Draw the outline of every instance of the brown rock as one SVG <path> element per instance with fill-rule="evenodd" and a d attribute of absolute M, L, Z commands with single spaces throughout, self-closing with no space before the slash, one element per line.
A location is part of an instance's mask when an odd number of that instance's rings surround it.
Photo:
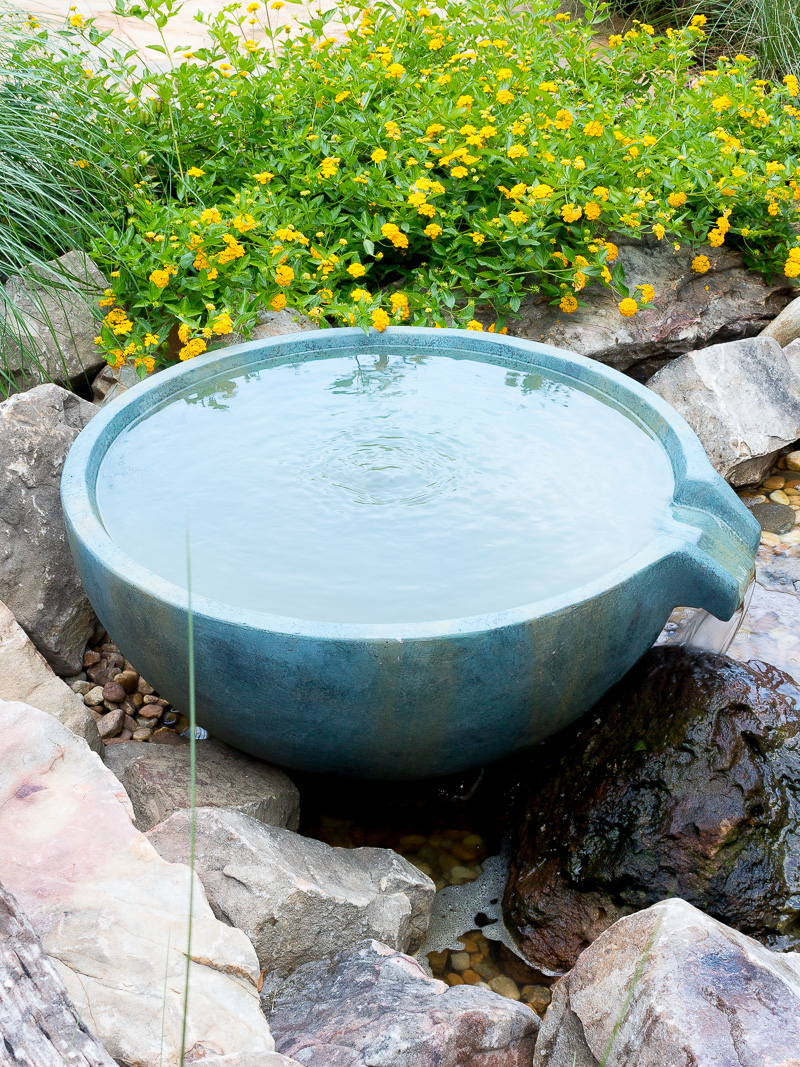
<path fill-rule="evenodd" d="M 120 705 L 126 696 L 126 690 L 120 685 L 116 681 L 112 681 L 105 684 L 103 688 L 103 696 L 105 700 Z"/>
<path fill-rule="evenodd" d="M 100 661 L 101 657 L 100 654 L 92 650 L 88 650 L 84 653 L 83 660 L 83 667 L 87 668 L 96 664 Z"/>
<path fill-rule="evenodd" d="M 127 694 L 133 694 L 136 690 L 139 679 L 138 673 L 134 671 L 124 670 L 115 679 L 115 683 L 123 688 Z"/>
<path fill-rule="evenodd" d="M 166 727 L 161 727 L 156 729 L 151 738 L 151 743 L 173 747 L 185 747 L 189 745 L 189 739 L 181 736 L 173 730 Z"/>
<path fill-rule="evenodd" d="M 121 709 L 117 709 L 102 716 L 97 722 L 98 732 L 103 739 L 112 738 L 120 734 L 124 727 L 125 716 Z"/>
<path fill-rule="evenodd" d="M 675 894 L 771 946 L 787 949 L 800 942 L 800 804 L 796 784 L 800 755 L 800 691 L 789 675 L 762 663 L 743 664 L 723 656 L 664 647 L 652 650 L 587 717 L 535 750 L 525 782 L 532 798 L 519 832 L 504 907 L 507 921 L 516 929 L 525 957 L 545 974 L 565 973 L 581 952 L 618 918 Z"/>
<path fill-rule="evenodd" d="M 617 922 L 581 955 L 572 971 L 557 983 L 537 1043 L 533 1067 L 701 1067 L 795 1067 L 800 1061 L 800 957 L 797 953 L 775 954 L 747 937 L 715 921 L 680 899 L 671 899 Z"/>
<path fill-rule="evenodd" d="M 138 710 L 138 714 L 147 718 L 155 719 L 159 718 L 163 711 L 163 708 L 157 704 L 143 704 Z"/>
<path fill-rule="evenodd" d="M 144 696 L 152 694 L 155 690 L 140 676 L 136 689 L 138 693 Z"/>

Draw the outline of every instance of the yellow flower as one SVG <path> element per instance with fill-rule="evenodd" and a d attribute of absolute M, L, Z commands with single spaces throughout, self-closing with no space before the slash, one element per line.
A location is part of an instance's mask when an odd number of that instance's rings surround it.
<path fill-rule="evenodd" d="M 269 301 L 270 305 L 275 311 L 279 311 L 286 307 L 287 301 L 285 294 L 281 292 L 277 294 Z"/>
<path fill-rule="evenodd" d="M 438 34 L 433 36 L 429 42 L 429 50 L 435 51 L 439 50 L 443 47 L 444 43 L 444 38 Z"/>
<path fill-rule="evenodd" d="M 574 122 L 574 118 L 571 112 L 565 109 L 561 109 L 556 112 L 556 117 L 553 124 L 556 129 L 563 130 L 569 129 Z"/>
<path fill-rule="evenodd" d="M 593 120 L 584 125 L 584 132 L 587 136 L 598 137 L 602 136 L 604 129 L 603 125 L 600 122 Z"/>
<path fill-rule="evenodd" d="M 459 165 L 451 169 L 450 173 L 453 177 L 457 178 L 461 178 L 467 176 L 469 172 L 467 168 Z"/>
<path fill-rule="evenodd" d="M 528 222 L 529 216 L 523 212 L 518 210 L 514 210 L 508 213 L 509 220 L 516 225 Z"/>
<path fill-rule="evenodd" d="M 478 320 L 472 319 L 467 324 L 467 329 L 473 331 L 479 332 L 483 332 L 484 328 L 482 324 Z"/>
<path fill-rule="evenodd" d="M 609 241 L 604 242 L 604 247 L 606 251 L 606 258 L 607 262 L 613 262 L 618 256 L 618 249 L 617 245 Z"/>
<path fill-rule="evenodd" d="M 149 275 L 149 279 L 157 288 L 162 289 L 168 284 L 170 275 L 166 270 L 160 269 L 156 269 Z"/>
<path fill-rule="evenodd" d="M 144 357 L 142 362 L 146 370 L 147 374 L 149 374 L 153 372 L 155 368 L 155 361 L 153 357 Z"/>
<path fill-rule="evenodd" d="M 402 293 L 396 292 L 391 295 L 390 300 L 392 308 L 394 314 L 398 314 L 403 321 L 409 317 L 408 297 Z"/>
<path fill-rule="evenodd" d="M 373 162 L 377 163 L 381 162 L 387 158 L 387 151 L 381 148 L 377 148 L 371 155 Z"/>
<path fill-rule="evenodd" d="M 350 95 L 350 91 L 342 91 L 337 94 L 334 99 L 334 103 L 339 103 L 347 99 Z"/>
<path fill-rule="evenodd" d="M 601 271 L 601 277 L 607 284 L 611 284 L 612 280 L 612 276 L 607 266 L 604 265 Z"/>
<path fill-rule="evenodd" d="M 632 317 L 638 310 L 638 306 L 637 301 L 629 297 L 619 302 L 618 306 L 620 314 L 625 317 Z"/>
<path fill-rule="evenodd" d="M 711 102 L 712 109 L 719 113 L 731 107 L 732 102 L 727 95 L 724 94 L 717 97 Z"/>
<path fill-rule="evenodd" d="M 720 228 L 716 228 L 709 231 L 708 238 L 708 242 L 711 247 L 720 247 L 724 242 L 725 238 L 725 234 Z"/>
<path fill-rule="evenodd" d="M 233 223 L 234 227 L 241 233 L 254 229 L 257 225 L 253 217 L 249 214 L 239 214 L 234 218 Z"/>
<path fill-rule="evenodd" d="M 697 28 L 701 27 L 705 25 L 707 21 L 707 17 L 703 14 L 699 14 L 692 17 L 690 25 Z"/>
<path fill-rule="evenodd" d="M 372 299 L 372 294 L 367 290 L 360 288 L 355 288 L 350 292 L 350 297 L 353 302 L 360 302 L 369 303 Z"/>
<path fill-rule="evenodd" d="M 199 177 L 204 175 L 205 171 L 194 166 L 187 171 L 187 175 L 191 177 Z"/>
<path fill-rule="evenodd" d="M 793 278 L 800 276 L 800 259 L 792 258 L 790 253 L 790 258 L 787 259 L 784 266 L 784 274 L 786 277 Z"/>
<path fill-rule="evenodd" d="M 552 187 L 544 183 L 540 183 L 535 186 L 532 191 L 532 194 L 534 198 L 539 200 L 546 199 L 552 195 L 554 191 Z"/>
<path fill-rule="evenodd" d="M 613 50 L 621 45 L 623 40 L 622 35 L 618 34 L 614 34 L 609 37 L 609 45 Z"/>
<path fill-rule="evenodd" d="M 190 359 L 200 354 L 206 350 L 207 346 L 205 341 L 201 338 L 196 338 L 192 340 L 179 351 L 179 360 L 184 361 Z"/>
<path fill-rule="evenodd" d="M 793 96 L 798 96 L 800 93 L 800 87 L 798 84 L 798 80 L 796 76 L 789 74 L 784 77 L 783 81 L 786 86 L 789 93 Z"/>
<path fill-rule="evenodd" d="M 231 317 L 226 311 L 214 318 L 211 324 L 214 333 L 221 336 L 231 333 L 233 329 L 233 322 Z"/>
<path fill-rule="evenodd" d="M 496 99 L 499 104 L 504 105 L 512 102 L 514 98 L 514 94 L 510 91 L 506 89 L 500 89 L 496 95 Z"/>
<path fill-rule="evenodd" d="M 191 332 L 191 327 L 186 323 L 182 323 L 178 329 L 178 337 L 182 344 L 186 344 L 189 340 Z"/>
<path fill-rule="evenodd" d="M 397 63 L 392 63 L 386 68 L 385 75 L 386 78 L 401 78 L 406 71 L 405 67 L 401 64 Z"/>
<path fill-rule="evenodd" d="M 686 193 L 682 192 L 671 192 L 667 198 L 669 205 L 675 208 L 679 207 L 686 203 L 687 197 Z"/>
<path fill-rule="evenodd" d="M 366 268 L 361 263 L 355 262 L 347 266 L 347 271 L 352 277 L 357 278 L 366 274 Z"/>
<path fill-rule="evenodd" d="M 383 309 L 379 308 L 372 311 L 371 316 L 373 328 L 379 332 L 383 332 L 390 323 L 389 316 Z"/>
<path fill-rule="evenodd" d="M 205 224 L 219 224 L 222 220 L 221 215 L 217 208 L 207 208 L 201 214 L 200 221 Z"/>
<path fill-rule="evenodd" d="M 215 280 L 218 275 L 218 271 L 216 267 L 214 267 L 207 271 L 207 280 Z"/>
<path fill-rule="evenodd" d="M 562 311 L 568 314 L 574 313 L 578 306 L 577 300 L 573 294 L 569 293 L 564 295 L 559 302 L 559 306 Z"/>
<path fill-rule="evenodd" d="M 557 92 L 557 85 L 553 82 L 546 82 L 541 83 L 538 87 L 540 91 L 544 92 L 553 93 Z"/>
<path fill-rule="evenodd" d="M 289 286 L 294 279 L 295 275 L 293 269 L 285 265 L 280 265 L 275 272 L 275 280 L 278 285 L 282 287 Z"/>
<path fill-rule="evenodd" d="M 589 202 L 584 205 L 583 210 L 586 218 L 589 220 L 595 220 L 600 217 L 601 211 L 600 205 L 594 202 Z"/>
<path fill-rule="evenodd" d="M 653 232 L 660 241 L 665 235 L 665 227 L 660 223 L 658 223 L 653 226 Z"/>
<path fill-rule="evenodd" d="M 647 284 L 642 284 L 637 286 L 641 293 L 640 299 L 642 304 L 650 303 L 654 299 L 655 291 L 651 285 Z"/>
<path fill-rule="evenodd" d="M 697 255 L 692 261 L 692 270 L 701 274 L 705 273 L 709 270 L 711 265 L 709 259 L 704 255 Z"/>
<path fill-rule="evenodd" d="M 435 215 L 436 211 L 433 205 L 426 203 L 424 203 L 419 206 L 417 211 L 418 215 L 426 217 L 432 217 Z"/>
<path fill-rule="evenodd" d="M 484 243 L 485 239 L 484 235 L 478 232 L 472 232 L 468 235 L 472 238 L 472 241 L 477 245 Z"/>
<path fill-rule="evenodd" d="M 523 158 L 529 155 L 527 148 L 523 145 L 515 144 L 507 149 L 507 156 L 511 159 Z"/>
<path fill-rule="evenodd" d="M 82 28 L 85 24 L 84 16 L 78 13 L 73 15 L 69 19 L 69 25 L 74 28 Z"/>
<path fill-rule="evenodd" d="M 434 223 L 432 223 L 425 227 L 424 232 L 429 238 L 433 239 L 439 236 L 442 232 L 442 228 L 438 225 Z"/>
<path fill-rule="evenodd" d="M 577 205 L 567 204 L 561 208 L 561 215 L 564 220 L 569 223 L 574 222 L 581 218 L 583 213 L 581 207 Z"/>

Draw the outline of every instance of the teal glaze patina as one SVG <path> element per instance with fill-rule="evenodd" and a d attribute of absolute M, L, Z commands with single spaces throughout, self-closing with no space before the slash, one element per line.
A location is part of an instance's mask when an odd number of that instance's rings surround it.
<path fill-rule="evenodd" d="M 663 400 L 639 384 L 594 361 L 546 345 L 466 331 L 398 327 L 367 335 L 357 329 L 333 329 L 245 344 L 200 357 L 140 384 L 103 409 L 76 439 L 64 466 L 62 497 L 69 541 L 91 602 L 109 633 L 147 679 L 178 708 L 188 706 L 187 593 L 180 583 L 161 576 L 110 535 L 103 518 L 113 446 L 177 401 L 189 401 L 236 380 L 243 391 L 266 369 L 302 368 L 307 362 L 357 356 L 389 363 L 412 349 L 422 365 L 447 355 L 517 374 L 559 380 L 572 393 L 620 412 L 641 435 L 642 450 L 657 448 L 652 465 L 671 474 L 674 487 L 666 499 L 664 520 L 602 575 L 559 583 L 557 592 L 525 605 L 440 621 L 362 622 L 294 618 L 224 601 L 217 582 L 214 600 L 196 588 L 193 599 L 198 722 L 216 737 L 270 761 L 301 769 L 376 778 L 416 778 L 450 773 L 488 762 L 532 744 L 576 720 L 649 649 L 675 605 L 700 607 L 725 620 L 737 609 L 748 583 L 759 538 L 759 525 L 710 465 L 696 436 Z M 142 518 L 141 538 L 153 540 L 167 534 L 162 525 Z M 118 469 L 116 491 L 125 496 L 125 467 Z M 374 496 L 374 483 L 357 485 Z"/>

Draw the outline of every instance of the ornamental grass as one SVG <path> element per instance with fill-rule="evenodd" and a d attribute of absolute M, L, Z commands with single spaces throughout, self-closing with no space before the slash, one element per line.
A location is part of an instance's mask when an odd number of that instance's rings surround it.
<path fill-rule="evenodd" d="M 618 255 L 619 236 L 663 241 L 692 250 L 694 271 L 709 272 L 708 247 L 733 246 L 756 272 L 800 278 L 799 89 L 793 75 L 774 82 L 758 78 L 754 58 L 738 53 L 699 73 L 695 57 L 704 40 L 703 15 L 660 33 L 643 22 L 605 42 L 596 35 L 605 9 L 588 4 L 583 20 L 572 19 L 544 0 L 526 6 L 469 0 L 428 7 L 412 2 L 345 4 L 277 27 L 274 19 L 284 0 L 231 6 L 205 22 L 209 45 L 195 52 L 162 50 L 162 68 L 142 69 L 139 58 L 111 51 L 111 40 L 75 14 L 60 28 L 32 27 L 16 53 L 20 64 L 59 79 L 59 93 L 73 114 L 82 108 L 127 145 L 118 190 L 95 217 L 104 234 L 89 241 L 89 251 L 110 276 L 97 341 L 112 364 L 131 360 L 145 373 L 161 363 L 190 358 L 251 328 L 260 312 L 292 307 L 325 325 L 349 324 L 380 330 L 394 324 L 510 329 L 522 301 L 532 296 L 574 314 L 591 284 L 613 289 L 621 315 L 630 317 L 658 297 L 649 283 L 629 289 Z M 125 11 L 166 27 L 174 9 L 172 0 L 148 0 Z"/>

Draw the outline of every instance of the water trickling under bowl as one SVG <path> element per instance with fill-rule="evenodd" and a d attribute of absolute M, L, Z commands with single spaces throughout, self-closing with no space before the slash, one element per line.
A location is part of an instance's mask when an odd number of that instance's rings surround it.
<path fill-rule="evenodd" d="M 106 451 L 96 484 L 101 519 L 114 542 L 153 572 L 182 586 L 186 579 L 186 526 L 189 521 L 194 592 L 231 605 L 297 618 L 334 622 L 401 623 L 461 618 L 533 603 L 598 578 L 629 558 L 669 522 L 673 477 L 667 453 L 644 426 L 597 394 L 554 372 L 523 371 L 449 351 L 394 350 L 272 363 L 226 377 L 211 378 L 202 388 L 175 396 L 124 430 Z"/>

